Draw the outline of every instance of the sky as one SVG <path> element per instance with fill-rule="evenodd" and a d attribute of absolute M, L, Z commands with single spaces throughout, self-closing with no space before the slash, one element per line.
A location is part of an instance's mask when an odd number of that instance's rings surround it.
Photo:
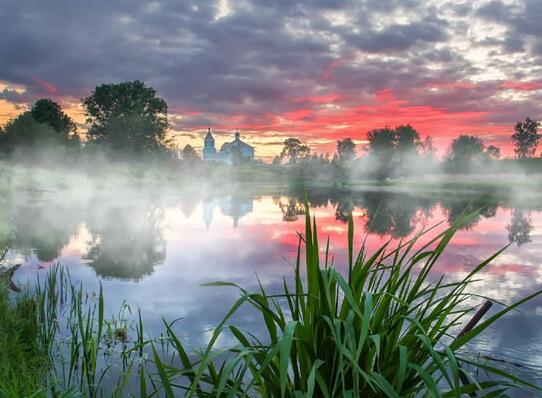
<path fill-rule="evenodd" d="M 409 123 L 424 137 L 430 135 L 442 153 L 455 136 L 466 133 L 481 136 L 487 144 L 500 146 L 505 156 L 513 154 L 510 138 L 514 123 L 527 117 L 542 120 L 542 0 L 447 1 L 443 0 L 233 0 L 201 1 L 95 0 L 91 2 L 60 0 L 1 0 L 0 13 L 0 125 L 27 108 L 39 97 L 56 99 L 84 130 L 85 115 L 79 104 L 97 85 L 138 79 L 144 81 L 168 102 L 172 136 L 179 145 L 190 144 L 199 149 L 208 126 L 215 132 L 218 145 L 229 140 L 238 128 L 243 140 L 255 146 L 257 157 L 268 159 L 279 152 L 285 138 L 298 137 L 316 151 L 334 153 L 337 140 L 348 136 L 362 147 L 370 129 Z"/>

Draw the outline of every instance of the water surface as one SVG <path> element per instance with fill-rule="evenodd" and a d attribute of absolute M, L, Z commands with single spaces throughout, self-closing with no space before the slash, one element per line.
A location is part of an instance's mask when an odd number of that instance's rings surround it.
<path fill-rule="evenodd" d="M 116 313 L 123 302 L 142 311 L 149 335 L 158 335 L 162 330 L 161 316 L 171 320 L 182 317 L 176 327 L 188 343 L 198 346 L 206 343 L 212 327 L 218 323 L 238 294 L 234 289 L 202 287 L 205 282 L 230 280 L 250 289 L 257 289 L 257 277 L 270 291 L 281 289 L 283 275 L 290 276 L 299 238 L 297 234 L 304 228 L 302 199 L 291 195 L 242 193 L 226 195 L 193 192 L 173 195 L 140 195 L 132 193 L 73 199 L 41 197 L 23 201 L 8 201 L 3 213 L 15 238 L 11 258 L 23 264 L 14 277 L 19 285 L 32 282 L 53 264 L 58 263 L 69 269 L 73 279 L 80 281 L 90 290 L 96 290 L 99 283 L 103 284 L 108 312 Z M 535 200 L 511 203 L 468 195 L 459 196 L 382 192 L 346 193 L 321 193 L 309 194 L 311 209 L 317 220 L 321 244 L 328 236 L 335 265 L 342 270 L 346 270 L 347 216 L 353 210 L 358 245 L 368 232 L 368 247 L 373 250 L 390 240 L 394 243 L 411 236 L 422 228 L 442 223 L 434 231 L 440 231 L 466 210 L 482 209 L 479 215 L 458 232 L 432 273 L 433 281 L 443 275 L 451 280 L 463 277 L 482 261 L 510 242 L 510 247 L 488 267 L 475 287 L 476 293 L 509 303 L 542 288 L 542 210 Z M 519 370 L 510 364 L 510 368 L 542 382 L 542 298 L 536 298 L 502 319 L 468 349 L 527 366 Z M 252 312 L 241 311 L 234 321 L 257 333 L 260 322 Z"/>

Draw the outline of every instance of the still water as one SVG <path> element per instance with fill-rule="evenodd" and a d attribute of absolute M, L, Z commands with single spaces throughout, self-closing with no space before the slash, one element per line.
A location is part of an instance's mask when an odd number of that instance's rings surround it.
<path fill-rule="evenodd" d="M 257 277 L 270 291 L 281 289 L 283 275 L 290 276 L 298 242 L 297 233 L 304 229 L 303 207 L 300 197 L 277 193 L 239 193 L 226 195 L 191 192 L 177 195 L 139 195 L 131 193 L 69 200 L 62 198 L 35 198 L 31 200 L 9 202 L 2 216 L 6 218 L 15 239 L 10 259 L 23 263 L 14 277 L 18 285 L 31 284 L 53 264 L 58 263 L 68 268 L 73 279 L 82 282 L 87 289 L 96 290 L 99 283 L 103 284 L 108 313 L 116 314 L 124 301 L 133 309 L 141 308 L 148 334 L 157 335 L 163 330 L 161 318 L 182 320 L 176 324 L 179 332 L 192 346 L 203 346 L 210 335 L 210 329 L 220 321 L 239 294 L 231 288 L 201 287 L 205 283 L 215 281 L 231 281 L 250 289 L 257 289 Z M 463 277 L 483 260 L 510 242 L 510 247 L 487 268 L 475 286 L 476 293 L 509 303 L 542 288 L 542 200 L 535 198 L 512 203 L 469 196 L 454 197 L 385 192 L 366 192 L 345 194 L 311 193 L 309 197 L 312 213 L 316 216 L 321 243 L 328 237 L 336 268 L 346 270 L 347 212 L 353 211 L 358 244 L 368 232 L 368 247 L 374 250 L 389 240 L 395 241 L 412 235 L 421 228 L 443 222 L 436 230 L 441 230 L 465 210 L 482 208 L 481 213 L 456 235 L 433 272 L 434 281 L 443 275 L 451 280 Z M 509 368 L 542 383 L 542 296 L 529 302 L 497 323 L 469 348 L 473 351 L 523 365 L 520 369 L 508 364 Z M 258 320 L 251 312 L 240 312 L 234 322 L 257 333 Z"/>

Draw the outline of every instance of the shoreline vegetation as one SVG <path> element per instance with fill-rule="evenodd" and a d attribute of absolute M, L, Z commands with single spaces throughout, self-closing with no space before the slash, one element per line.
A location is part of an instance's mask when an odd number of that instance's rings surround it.
<path fill-rule="evenodd" d="M 228 282 L 211 283 L 201 289 L 233 288 L 239 290 L 239 299 L 212 330 L 207 347 L 186 347 L 177 331 L 184 320 L 164 320 L 163 336 L 147 336 L 141 314 L 125 305 L 111 318 L 104 310 L 105 297 L 100 285 L 94 293 L 71 281 L 68 270 L 58 264 L 49 270 L 45 280 L 38 281 L 35 287 L 8 301 L 5 287 L 0 293 L 3 319 L 12 319 L 0 327 L 0 349 L 4 360 L 0 375 L 0 391 L 3 397 L 126 397 L 182 396 L 205 397 L 415 397 L 419 396 L 458 397 L 474 393 L 487 397 L 506 396 L 506 391 L 517 388 L 539 394 L 542 389 L 504 371 L 499 361 L 461 353 L 462 349 L 501 317 L 542 292 L 537 292 L 506 307 L 494 300 L 497 310 L 489 314 L 468 332 L 459 336 L 455 330 L 464 326 L 479 307 L 480 296 L 469 293 L 469 287 L 502 250 L 476 266 L 462 280 L 429 282 L 428 276 L 458 229 L 474 215 L 464 214 L 449 228 L 439 233 L 430 227 L 394 247 L 384 246 L 370 253 L 363 244 L 359 249 L 354 248 L 354 229 L 351 215 L 348 224 L 348 275 L 337 272 L 329 253 L 330 242 L 322 243 L 316 233 L 316 219 L 312 220 L 305 202 L 305 231 L 300 235 L 293 276 L 285 276 L 282 292 L 270 294 L 261 286 L 259 291 L 251 292 Z M 258 337 L 231 324 L 232 316 L 243 306 L 250 306 L 258 315 L 264 336 Z"/>

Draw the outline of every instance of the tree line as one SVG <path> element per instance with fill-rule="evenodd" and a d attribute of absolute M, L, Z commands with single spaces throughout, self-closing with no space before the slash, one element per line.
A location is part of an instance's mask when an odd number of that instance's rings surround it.
<path fill-rule="evenodd" d="M 311 151 L 310 147 L 297 138 L 289 138 L 284 141 L 283 148 L 280 154 L 273 159 L 273 164 L 283 164 L 296 165 L 306 168 L 315 163 L 362 169 L 378 179 L 417 173 L 423 166 L 424 172 L 431 171 L 436 167 L 440 167 L 443 171 L 453 173 L 461 173 L 479 170 L 501 158 L 501 150 L 495 145 L 486 145 L 482 138 L 474 135 L 463 134 L 452 140 L 441 163 L 437 159 L 432 137 L 428 136 L 422 139 L 419 133 L 409 124 L 398 126 L 394 128 L 387 127 L 372 130 L 367 133 L 367 144 L 360 157 L 356 157 L 356 145 L 351 138 L 345 138 L 337 141 L 336 150 L 332 158 L 329 154 L 319 155 Z M 534 157 L 542 135 L 538 132 L 541 124 L 527 117 L 525 121 L 516 123 L 511 137 L 517 159 L 525 159 Z"/>
<path fill-rule="evenodd" d="M 168 107 L 166 101 L 156 96 L 156 91 L 139 80 L 114 84 L 104 84 L 95 88 L 91 95 L 81 100 L 81 104 L 85 112 L 87 128 L 84 146 L 88 151 L 109 151 L 116 154 L 134 155 L 164 153 L 168 151 L 169 143 L 167 135 L 168 124 Z M 22 113 L 0 128 L 0 150 L 5 153 L 28 153 L 50 147 L 60 147 L 80 149 L 82 145 L 76 124 L 61 108 L 59 104 L 50 99 L 39 99 L 30 110 Z"/>
<path fill-rule="evenodd" d="M 85 140 L 81 140 L 75 122 L 64 112 L 59 104 L 50 99 L 38 99 L 30 110 L 22 113 L 0 128 L 0 151 L 7 153 L 22 152 L 51 147 L 62 147 L 72 151 L 83 147 L 88 151 L 103 152 L 133 156 L 148 154 L 168 154 L 173 147 L 167 133 L 169 127 L 167 102 L 156 95 L 155 89 L 137 80 L 128 82 L 98 85 L 90 95 L 80 101 L 85 112 L 87 129 Z M 337 141 L 336 151 L 331 158 L 327 153 L 318 155 L 311 151 L 310 147 L 297 138 L 286 138 L 280 154 L 274 158 L 273 164 L 282 164 L 310 166 L 308 163 L 349 167 L 356 163 L 370 170 L 378 178 L 386 178 L 393 175 L 412 173 L 411 166 L 421 161 L 425 164 L 434 164 L 436 151 L 431 136 L 422 139 L 418 131 L 408 124 L 393 128 L 387 127 L 372 130 L 367 133 L 367 146 L 363 156 L 356 157 L 356 145 L 350 137 Z M 486 146 L 481 137 L 465 134 L 456 138 L 451 142 L 443 162 L 445 170 L 452 172 L 463 172 L 500 158 L 500 149 L 492 145 Z M 518 122 L 511 137 L 517 157 L 521 159 L 534 157 L 541 137 L 539 131 L 540 123 L 527 117 L 524 122 Z M 189 144 L 181 152 L 182 158 L 190 162 L 199 161 L 199 156 Z"/>

